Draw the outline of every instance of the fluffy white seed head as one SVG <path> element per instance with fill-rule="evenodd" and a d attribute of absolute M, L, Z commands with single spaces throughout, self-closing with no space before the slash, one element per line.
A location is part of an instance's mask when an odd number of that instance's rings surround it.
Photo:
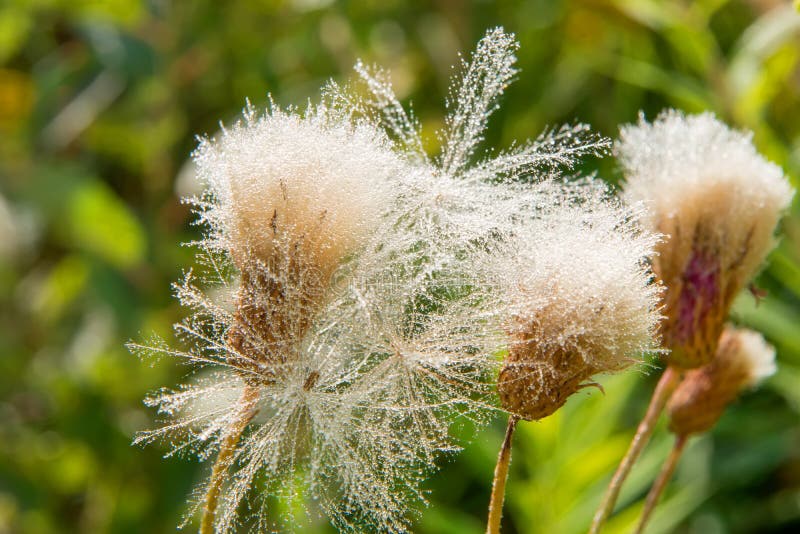
<path fill-rule="evenodd" d="M 718 231 L 732 238 L 753 230 L 750 247 L 757 251 L 770 250 L 777 220 L 790 203 L 793 192 L 780 167 L 768 161 L 758 153 L 752 142 L 752 134 L 731 129 L 709 112 L 688 116 L 676 110 L 666 110 L 651 124 L 640 118 L 639 124 L 623 126 L 615 151 L 625 172 L 624 196 L 629 200 L 646 202 L 649 210 L 645 219 L 656 232 L 664 224 L 673 223 L 690 230 L 700 222 L 720 223 L 725 227 Z M 759 266 L 758 262 L 750 265 L 751 271 Z"/>
<path fill-rule="evenodd" d="M 640 361 L 644 353 L 656 350 L 654 335 L 660 318 L 658 311 L 659 286 L 652 282 L 652 274 L 646 264 L 657 237 L 638 228 L 634 220 L 639 212 L 609 198 L 604 188 L 598 184 L 587 183 L 574 185 L 570 195 L 579 195 L 579 204 L 574 197 L 556 201 L 528 231 L 517 237 L 515 253 L 499 261 L 506 270 L 506 298 L 512 307 L 506 328 L 512 340 L 507 358 L 500 376 L 499 390 L 505 408 L 528 419 L 539 419 L 550 414 L 562 405 L 567 397 L 585 385 L 594 374 L 620 371 Z"/>
<path fill-rule="evenodd" d="M 392 187 L 405 168 L 382 131 L 362 121 L 355 121 L 347 110 L 319 106 L 310 108 L 302 115 L 273 107 L 259 115 L 249 104 L 242 119 L 213 139 L 204 139 L 194 154 L 199 176 L 207 188 L 204 198 L 195 201 L 201 219 L 209 231 L 203 246 L 230 259 L 240 272 L 234 324 L 228 330 L 228 340 L 234 350 L 230 358 L 251 369 L 269 368 L 272 380 L 290 360 L 297 359 L 298 346 L 324 301 L 333 275 L 364 244 L 392 204 Z"/>
<path fill-rule="evenodd" d="M 662 113 L 651 125 L 642 118 L 638 124 L 623 127 L 615 151 L 625 172 L 624 198 L 632 202 L 644 202 L 649 210 L 643 220 L 652 230 L 665 236 L 654 259 L 654 271 L 666 285 L 665 302 L 667 319 L 663 325 L 664 343 L 672 350 L 671 363 L 684 367 L 696 367 L 710 361 L 732 300 L 757 272 L 775 242 L 774 234 L 777 223 L 791 201 L 793 192 L 781 169 L 760 156 L 752 144 L 751 135 L 730 129 L 710 113 L 688 116 L 672 110 Z"/>
<path fill-rule="evenodd" d="M 203 140 L 194 155 L 199 175 L 207 185 L 210 197 L 201 216 L 211 226 L 214 246 L 229 253 L 239 267 L 255 260 L 269 265 L 289 252 L 316 266 L 322 275 L 329 276 L 344 258 L 359 246 L 388 204 L 390 176 L 398 172 L 398 157 L 391 151 L 388 141 L 382 132 L 364 123 L 355 124 L 339 113 L 322 107 L 310 110 L 303 116 L 273 108 L 261 116 L 248 106 L 243 120 L 224 130 L 218 138 Z"/>

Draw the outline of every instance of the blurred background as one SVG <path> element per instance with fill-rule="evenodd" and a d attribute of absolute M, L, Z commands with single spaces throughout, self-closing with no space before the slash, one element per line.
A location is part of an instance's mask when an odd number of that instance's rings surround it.
<path fill-rule="evenodd" d="M 796 187 L 800 176 L 800 17 L 788 1 L 543 0 L 488 2 L 370 0 L 340 3 L 331 1 L 5 0 L 0 4 L 0 533 L 173 533 L 184 511 L 186 498 L 208 467 L 188 459 L 161 459 L 167 449 L 131 447 L 133 433 L 152 426 L 154 417 L 140 402 L 148 391 L 177 383 L 187 370 L 170 361 L 140 362 L 122 344 L 156 333 L 171 341 L 171 325 L 184 314 L 171 297 L 170 283 L 192 264 L 192 249 L 180 246 L 198 236 L 187 207 L 178 200 L 195 189 L 189 156 L 197 134 L 214 133 L 220 120 L 233 121 L 248 97 L 260 107 L 270 92 L 279 104 L 304 104 L 329 77 L 346 81 L 358 56 L 389 68 L 400 97 L 412 103 L 429 135 L 441 125 L 447 82 L 459 50 L 469 51 L 489 26 L 502 25 L 520 39 L 518 81 L 510 87 L 491 125 L 489 142 L 498 147 L 538 134 L 546 125 L 583 120 L 610 137 L 642 110 L 650 119 L 666 105 L 692 112 L 711 110 L 733 125 L 753 130 L 757 147 L 786 170 Z M 800 213 L 797 203 L 783 223 L 783 239 L 758 283 L 770 293 L 758 305 L 749 293 L 737 301 L 734 320 L 759 328 L 778 349 L 780 371 L 759 391 L 747 395 L 727 412 L 711 435 L 692 440 L 649 532 L 711 533 L 800 533 Z M 519 426 L 508 490 L 505 533 L 584 533 L 609 477 L 624 451 L 656 379 L 637 372 L 602 380 L 607 395 L 591 392 L 574 397 L 557 416 Z M 498 420 L 428 482 L 431 503 L 414 528 L 421 533 L 482 533 L 492 473 L 505 422 Z M 636 468 L 607 532 L 629 532 L 649 483 L 672 441 L 661 431 Z M 586 163 L 613 182 L 619 174 L 612 158 Z M 308 531 L 330 532 L 323 521 Z"/>

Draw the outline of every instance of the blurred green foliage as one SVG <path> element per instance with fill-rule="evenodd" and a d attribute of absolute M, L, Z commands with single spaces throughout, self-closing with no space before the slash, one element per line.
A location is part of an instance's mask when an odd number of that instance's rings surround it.
<path fill-rule="evenodd" d="M 154 424 L 140 400 L 149 390 L 175 382 L 188 371 L 171 361 L 141 362 L 124 351 L 123 342 L 155 332 L 170 339 L 170 325 L 184 314 L 171 298 L 169 284 L 192 264 L 192 251 L 179 245 L 198 236 L 187 209 L 178 199 L 194 190 L 189 156 L 198 134 L 215 132 L 219 120 L 231 121 L 248 97 L 261 106 L 270 92 L 279 104 L 304 104 L 327 78 L 346 79 L 357 56 L 389 67 L 400 96 L 412 101 L 427 133 L 440 126 L 447 83 L 459 50 L 469 50 L 488 26 L 502 25 L 519 36 L 521 73 L 493 121 L 489 141 L 498 147 L 535 135 L 546 125 L 580 120 L 613 137 L 618 125 L 670 106 L 690 111 L 712 110 L 729 123 L 753 130 L 756 144 L 798 184 L 800 157 L 800 17 L 788 1 L 531 0 L 518 2 L 397 1 L 333 2 L 329 0 L 268 1 L 7 0 L 0 5 L 0 533 L 101 532 L 172 532 L 182 516 L 187 496 L 208 467 L 186 459 L 161 459 L 164 450 L 131 448 L 132 434 Z M 760 328 L 778 348 L 780 370 L 760 392 L 749 394 L 729 410 L 712 434 L 693 440 L 649 532 L 759 533 L 800 532 L 800 217 L 797 206 L 783 224 L 784 238 L 758 283 L 770 292 L 758 305 L 749 294 L 737 301 L 734 320 Z M 613 467 L 622 455 L 653 385 L 653 375 L 631 373 L 602 380 L 607 392 L 579 395 L 552 419 L 520 425 L 508 489 L 505 532 L 584 533 Z M 418 523 L 419 533 L 482 532 L 492 472 L 504 425 L 500 420 L 430 480 L 431 504 Z M 671 442 L 661 431 L 635 470 L 607 532 L 629 532 L 649 483 Z M 613 182 L 619 176 L 612 158 L 587 163 Z M 321 522 L 313 531 L 330 530 Z"/>

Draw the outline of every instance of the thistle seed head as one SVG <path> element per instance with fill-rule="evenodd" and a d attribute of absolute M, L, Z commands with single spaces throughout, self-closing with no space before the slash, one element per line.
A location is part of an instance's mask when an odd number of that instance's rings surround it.
<path fill-rule="evenodd" d="M 656 239 L 654 235 L 639 230 L 634 221 L 637 212 L 610 198 L 602 187 L 592 183 L 584 185 L 583 202 L 578 206 L 556 202 L 520 243 L 515 259 L 506 263 L 512 283 L 506 290 L 512 312 L 506 327 L 511 339 L 508 353 L 499 377 L 498 389 L 504 408 L 526 419 L 541 419 L 561 407 L 569 396 L 588 384 L 594 374 L 620 371 L 640 361 L 643 353 L 655 350 L 654 335 L 659 318 L 657 304 L 659 291 L 646 264 Z M 595 195 L 586 197 L 587 189 Z"/>
<path fill-rule="evenodd" d="M 313 279 L 304 282 L 323 286 L 345 257 L 356 250 L 389 204 L 389 178 L 398 172 L 398 159 L 382 131 L 363 122 L 350 121 L 346 113 L 321 106 L 309 109 L 303 116 L 273 107 L 260 116 L 249 104 L 243 118 L 215 139 L 204 139 L 193 155 L 198 168 L 198 174 L 209 188 L 206 197 L 197 201 L 201 220 L 210 228 L 209 243 L 215 248 L 229 254 L 240 270 L 287 269 L 298 277 L 308 276 L 307 270 L 313 271 Z"/>
<path fill-rule="evenodd" d="M 657 247 L 652 269 L 667 288 L 663 299 L 666 318 L 662 325 L 663 344 L 670 349 L 669 363 L 684 368 L 699 367 L 709 362 L 713 356 L 731 304 L 735 296 L 755 275 L 775 243 L 774 232 L 781 215 L 790 203 L 793 192 L 781 169 L 758 154 L 752 143 L 752 135 L 732 130 L 709 113 L 690 116 L 671 110 L 662 113 L 651 125 L 641 118 L 638 124 L 623 127 L 615 151 L 625 172 L 624 198 L 632 202 L 645 202 L 649 210 L 643 221 L 652 230 L 666 236 Z"/>
<path fill-rule="evenodd" d="M 203 139 L 193 155 L 201 178 L 207 186 L 206 196 L 193 202 L 209 233 L 203 245 L 229 257 L 240 272 L 235 318 L 228 335 L 233 350 L 230 357 L 239 366 L 255 370 L 267 380 L 297 351 L 292 346 L 303 336 L 323 302 L 333 272 L 362 245 L 389 204 L 388 179 L 399 172 L 400 160 L 392 151 L 384 134 L 375 128 L 349 120 L 345 113 L 322 106 L 309 109 L 303 116 L 273 108 L 260 115 L 248 104 L 242 119 L 213 139 Z"/>
<path fill-rule="evenodd" d="M 729 404 L 733 402 L 743 390 L 753 387 L 763 379 L 773 374 L 776 369 L 774 348 L 767 344 L 761 334 L 750 330 L 727 326 L 721 335 L 716 354 L 711 363 L 703 367 L 690 370 L 672 395 L 667 405 L 671 431 L 680 436 L 705 432 L 712 428 Z"/>

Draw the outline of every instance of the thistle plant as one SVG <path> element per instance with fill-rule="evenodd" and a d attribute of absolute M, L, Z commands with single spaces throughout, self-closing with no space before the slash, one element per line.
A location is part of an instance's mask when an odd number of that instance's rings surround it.
<path fill-rule="evenodd" d="M 498 532 L 513 431 L 519 418 L 538 419 L 560 407 L 569 395 L 589 384 L 591 375 L 624 370 L 654 346 L 652 342 L 656 321 L 655 290 L 645 263 L 655 241 L 654 235 L 640 230 L 635 221 L 637 211 L 612 200 L 605 189 L 592 180 L 563 182 L 556 170 L 572 167 L 580 155 L 604 155 L 609 142 L 582 125 L 548 130 L 535 140 L 470 166 L 469 162 L 482 138 L 488 117 L 497 107 L 496 101 L 517 71 L 513 68 L 516 43 L 499 29 L 491 31 L 479 44 L 471 62 L 462 62 L 463 78 L 456 80 L 451 88 L 450 113 L 440 135 L 444 149 L 440 157 L 432 160 L 424 153 L 417 123 L 399 104 L 383 71 L 356 65 L 370 97 L 360 105 L 364 115 L 382 117 L 390 135 L 407 149 L 424 182 L 416 188 L 424 202 L 419 205 L 423 220 L 438 222 L 434 235 L 443 239 L 444 250 L 466 255 L 477 269 L 484 246 L 490 251 L 481 281 L 495 287 L 492 298 L 501 299 L 489 314 L 505 330 L 508 355 L 497 386 L 503 408 L 511 413 L 506 435 L 496 468 L 487 531 Z M 584 256 L 596 269 L 596 279 L 590 283 L 582 282 L 584 264 L 574 258 Z M 602 254 L 586 247 L 587 240 L 597 245 Z M 347 101 L 347 95 L 333 90 L 334 97 Z M 555 290 L 559 296 L 549 302 Z M 539 256 L 532 251 L 548 251 Z"/>
<path fill-rule="evenodd" d="M 371 524 L 384 531 L 407 530 L 408 508 L 423 472 L 431 468 L 435 452 L 452 448 L 440 415 L 472 397 L 471 386 L 482 371 L 479 357 L 497 349 L 482 346 L 492 340 L 479 329 L 464 339 L 482 318 L 470 294 L 459 295 L 454 282 L 443 275 L 436 280 L 412 268 L 420 259 L 413 247 L 419 237 L 404 225 L 402 178 L 412 172 L 392 150 L 388 139 L 371 125 L 355 120 L 347 111 L 323 106 L 309 108 L 303 115 L 272 108 L 261 116 L 248 108 L 243 119 L 215 141 L 205 140 L 194 154 L 208 193 L 194 202 L 209 233 L 200 245 L 215 291 L 197 288 L 191 274 L 176 288 L 180 301 L 196 313 L 177 327 L 192 349 L 184 352 L 164 348 L 135 346 L 138 351 L 174 354 L 197 366 L 212 366 L 214 373 L 201 382 L 155 395 L 148 402 L 175 419 L 162 428 L 139 435 L 138 443 L 175 436 L 175 451 L 194 450 L 203 458 L 217 454 L 209 480 L 198 492 L 202 511 L 201 532 L 227 532 L 237 526 L 237 510 L 249 494 L 263 499 L 257 517 L 259 529 L 272 529 L 293 518 L 269 518 L 267 506 L 270 499 L 302 504 L 301 494 L 315 497 L 337 527 L 350 528 Z M 436 293 L 436 282 L 458 296 Z"/>
<path fill-rule="evenodd" d="M 498 531 L 512 433 L 519 417 L 541 418 L 528 412 L 535 403 L 551 403 L 550 414 L 594 374 L 622 370 L 652 346 L 656 294 L 644 263 L 654 244 L 654 235 L 641 232 L 633 221 L 635 211 L 610 200 L 606 191 L 590 180 L 568 184 L 557 180 L 557 168 L 570 168 L 580 155 L 604 155 L 608 142 L 582 125 L 546 131 L 539 138 L 471 166 L 469 162 L 482 138 L 488 117 L 497 107 L 496 101 L 517 71 L 513 68 L 516 43 L 499 29 L 489 32 L 479 44 L 471 62 L 462 62 L 463 77 L 453 83 L 445 129 L 440 134 L 444 152 L 433 161 L 424 153 L 417 123 L 399 104 L 384 72 L 358 64 L 357 69 L 370 96 L 361 105 L 364 115 L 382 117 L 390 135 L 407 149 L 424 182 L 415 188 L 422 201 L 418 212 L 425 221 L 436 221 L 435 235 L 446 251 L 467 255 L 478 267 L 482 247 L 488 247 L 490 268 L 481 271 L 489 275 L 480 282 L 495 286 L 494 298 L 502 299 L 489 314 L 506 330 L 509 356 L 500 375 L 498 386 L 503 408 L 512 412 L 496 472 L 488 530 Z M 576 272 L 575 253 L 581 256 L 588 239 L 607 254 L 591 256 L 598 273 L 594 284 L 578 283 L 582 275 Z M 552 306 L 545 303 L 548 293 L 563 290 Z M 347 95 L 334 89 L 334 97 L 348 102 Z M 549 251 L 541 256 L 530 256 L 535 249 Z M 539 331 L 533 328 L 540 320 L 548 324 Z M 568 272 L 574 275 L 571 282 L 563 282 Z M 519 273 L 530 275 L 530 280 L 520 280 Z M 599 263 L 614 258 L 609 266 Z"/>
<path fill-rule="evenodd" d="M 775 349 L 766 342 L 761 334 L 752 330 L 736 328 L 730 325 L 724 330 L 720 340 L 716 356 L 707 366 L 689 371 L 685 378 L 672 394 L 667 405 L 670 431 L 679 437 L 706 432 L 711 429 L 729 404 L 733 402 L 743 390 L 752 388 L 776 372 Z"/>
<path fill-rule="evenodd" d="M 690 436 L 709 431 L 721 417 L 724 411 L 743 391 L 753 388 L 776 371 L 775 351 L 759 333 L 745 329 L 739 329 L 728 325 L 722 333 L 714 359 L 708 365 L 688 371 L 685 378 L 671 395 L 666 407 L 669 418 L 669 429 L 675 436 L 675 443 L 660 472 L 649 492 L 636 531 L 642 533 L 673 473 Z"/>
<path fill-rule="evenodd" d="M 631 202 L 645 202 L 650 210 L 642 221 L 648 228 L 665 236 L 653 259 L 653 271 L 666 288 L 662 298 L 665 317 L 660 329 L 663 347 L 670 351 L 666 368 L 654 392 L 650 404 L 594 518 L 591 532 L 598 532 L 612 511 L 623 482 L 650 437 L 658 417 L 684 371 L 709 364 L 713 359 L 733 299 L 757 273 L 775 243 L 774 232 L 779 220 L 792 199 L 792 190 L 781 169 L 759 155 L 752 144 L 751 135 L 731 130 L 709 113 L 688 117 L 677 111 L 665 111 L 650 125 L 641 118 L 638 125 L 623 127 L 615 150 L 625 173 L 624 197 Z"/>
<path fill-rule="evenodd" d="M 688 116 L 675 111 L 666 111 L 651 125 L 641 119 L 639 125 L 622 128 L 617 153 L 626 177 L 624 197 L 634 202 L 646 202 L 650 209 L 644 221 L 647 227 L 668 237 L 657 247 L 653 269 L 668 289 L 664 296 L 665 319 L 661 326 L 663 344 L 670 349 L 668 359 L 670 365 L 686 369 L 699 367 L 711 362 L 733 298 L 755 277 L 775 243 L 774 231 L 779 220 L 791 201 L 792 190 L 780 167 L 767 161 L 757 153 L 752 143 L 751 135 L 731 130 L 710 113 Z"/>
<path fill-rule="evenodd" d="M 541 206 L 565 197 L 552 175 L 584 154 L 604 152 L 609 143 L 581 125 L 556 129 L 493 157 L 473 162 L 487 122 L 514 73 L 514 38 L 498 29 L 488 32 L 453 87 L 440 156 L 425 154 L 417 120 L 399 104 L 383 71 L 355 66 L 365 92 L 329 84 L 320 103 L 302 113 L 271 106 L 261 114 L 248 105 L 242 119 L 215 139 L 204 139 L 194 155 L 206 192 L 191 201 L 207 234 L 197 245 L 205 270 L 199 281 L 191 271 L 176 288 L 177 297 L 193 314 L 175 327 L 189 348 L 174 350 L 159 342 L 131 345 L 135 351 L 176 356 L 203 373 L 177 390 L 161 390 L 147 401 L 167 418 L 162 428 L 140 434 L 137 443 L 170 440 L 174 450 L 214 459 L 209 480 L 198 489 L 195 510 L 202 511 L 201 532 L 227 532 L 239 525 L 238 509 L 255 499 L 254 525 L 263 530 L 293 525 L 293 514 L 277 514 L 270 508 L 278 501 L 291 508 L 316 501 L 338 528 L 408 531 L 415 502 L 425 501 L 419 485 L 442 453 L 459 449 L 448 431 L 455 416 L 483 422 L 495 412 L 493 379 L 508 340 L 502 326 L 510 314 L 491 270 L 477 268 L 489 251 L 506 245 L 527 226 L 544 217 Z M 583 195 L 572 193 L 569 202 L 579 202 Z"/>
<path fill-rule="evenodd" d="M 380 132 L 364 124 L 354 124 L 345 113 L 320 106 L 300 115 L 273 108 L 261 116 L 249 107 L 243 119 L 215 141 L 205 139 L 195 153 L 200 175 L 208 187 L 204 197 L 192 200 L 208 233 L 199 246 L 217 290 L 213 295 L 196 287 L 191 272 L 177 288 L 177 297 L 195 314 L 176 327 L 192 348 L 184 353 L 161 347 L 134 347 L 140 350 L 170 353 L 198 366 L 213 366 L 213 377 L 174 392 L 165 390 L 148 401 L 177 420 L 160 429 L 139 435 L 138 442 L 176 435 L 175 450 L 193 449 L 202 457 L 218 454 L 208 483 L 199 491 L 203 515 L 200 532 L 227 531 L 235 524 L 236 509 L 263 471 L 274 490 L 291 499 L 297 491 L 294 480 L 299 463 L 308 471 L 308 485 L 326 476 L 330 466 L 349 457 L 348 467 L 355 470 L 368 459 L 356 457 L 361 452 L 353 446 L 367 429 L 350 422 L 365 399 L 351 386 L 350 354 L 339 354 L 318 340 L 334 274 L 344 267 L 349 257 L 367 244 L 370 227 L 380 221 L 392 203 L 387 189 L 402 165 Z M 365 474 L 343 470 L 338 473 L 345 486 L 344 502 L 356 501 Z M 395 473 L 377 473 L 375 483 L 392 484 Z M 237 402 L 207 402 L 215 398 L 237 398 Z M 249 425 L 258 411 L 265 417 L 255 425 Z M 374 501 L 377 515 L 388 503 Z"/>
<path fill-rule="evenodd" d="M 511 341 L 498 381 L 498 389 L 504 409 L 526 420 L 539 420 L 552 414 L 563 405 L 567 397 L 588 384 L 593 375 L 621 371 L 640 361 L 645 354 L 659 350 L 653 338 L 660 315 L 655 312 L 660 287 L 652 283 L 652 273 L 646 263 L 657 239 L 655 235 L 640 230 L 635 221 L 636 211 L 628 208 L 612 198 L 603 198 L 601 185 L 598 195 L 589 202 L 585 191 L 581 192 L 584 202 L 578 207 L 567 205 L 554 209 L 517 244 L 521 247 L 503 267 L 510 271 L 502 278 L 507 281 L 506 296 L 510 303 L 510 313 L 506 328 Z"/>
<path fill-rule="evenodd" d="M 506 435 L 498 459 L 491 498 L 487 533 L 499 533 L 504 489 L 510 458 L 513 432 L 519 420 L 537 421 L 554 413 L 576 392 L 592 386 L 602 389 L 593 379 L 595 375 L 619 372 L 640 363 L 645 354 L 659 350 L 654 337 L 659 318 L 657 307 L 660 287 L 652 283 L 652 273 L 646 264 L 658 237 L 640 229 L 636 220 L 641 209 L 627 206 L 609 196 L 605 188 L 591 181 L 572 191 L 582 199 L 578 206 L 568 200 L 554 203 L 542 213 L 541 219 L 517 239 L 507 260 L 493 265 L 506 271 L 500 278 L 506 282 L 505 299 L 510 304 L 505 326 L 510 342 L 497 385 L 502 407 L 510 413 Z"/>

